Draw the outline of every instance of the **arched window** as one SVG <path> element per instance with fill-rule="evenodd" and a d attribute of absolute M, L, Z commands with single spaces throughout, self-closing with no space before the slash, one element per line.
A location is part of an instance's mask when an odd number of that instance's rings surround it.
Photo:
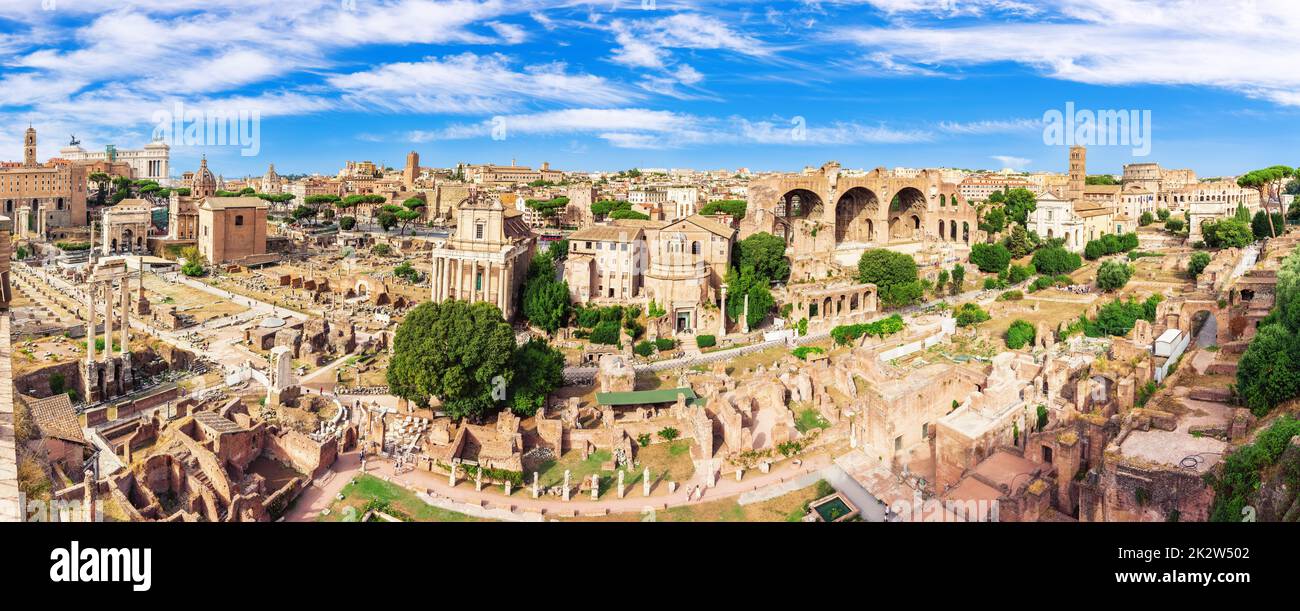
<path fill-rule="evenodd" d="M 691 255 L 697 255 L 701 254 L 701 249 L 700 242 L 694 240 L 691 245 Z"/>

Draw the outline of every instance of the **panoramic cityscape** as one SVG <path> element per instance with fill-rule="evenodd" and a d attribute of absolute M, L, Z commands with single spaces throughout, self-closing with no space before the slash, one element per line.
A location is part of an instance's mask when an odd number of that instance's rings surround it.
<path fill-rule="evenodd" d="M 1017 2 L 541 2 L 361 0 L 286 5 L 221 1 L 181 7 L 147 3 L 32 2 L 0 16 L 0 451 L 0 521 L 33 522 L 1294 522 L 1300 519 L 1300 172 L 1290 132 L 1300 100 L 1289 48 L 1270 63 L 1246 37 L 1296 20 L 1286 3 L 1243 2 L 1227 33 L 1194 23 L 1216 9 L 1185 1 Z M 1188 57 L 1170 58 L 1148 43 L 1176 27 Z M 802 40 L 816 31 L 837 42 Z"/>

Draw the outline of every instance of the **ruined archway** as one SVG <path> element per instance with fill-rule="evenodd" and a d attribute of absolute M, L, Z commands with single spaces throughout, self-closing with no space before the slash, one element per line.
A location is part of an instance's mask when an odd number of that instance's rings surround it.
<path fill-rule="evenodd" d="M 782 233 L 782 237 L 789 243 L 793 240 L 793 224 L 797 219 L 818 218 L 822 215 L 824 207 L 821 197 L 812 191 L 805 189 L 795 189 L 785 193 L 779 200 L 773 210 L 776 219 L 775 226 L 776 230 Z"/>
<path fill-rule="evenodd" d="M 845 192 L 836 203 L 836 220 L 835 239 L 836 243 L 853 242 L 872 242 L 875 238 L 872 232 L 874 228 L 870 218 L 878 210 L 879 200 L 874 192 L 864 187 L 854 187 Z"/>
<path fill-rule="evenodd" d="M 889 212 L 889 239 L 894 240 L 911 240 L 919 237 L 921 223 L 926 209 L 925 197 L 921 191 L 913 187 L 905 187 L 897 192 L 891 200 Z"/>

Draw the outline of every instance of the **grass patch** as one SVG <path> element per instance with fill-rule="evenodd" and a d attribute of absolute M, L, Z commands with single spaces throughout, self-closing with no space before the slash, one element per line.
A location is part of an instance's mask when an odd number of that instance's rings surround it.
<path fill-rule="evenodd" d="M 328 522 L 359 521 L 369 508 L 376 508 L 407 521 L 434 522 L 464 522 L 479 521 L 478 518 L 432 506 L 419 499 L 414 493 L 402 487 L 370 475 L 362 474 L 353 479 L 342 491 L 344 498 L 333 502 L 328 515 L 318 516 L 315 521 Z"/>
<path fill-rule="evenodd" d="M 824 429 L 830 427 L 830 423 L 823 418 L 814 408 L 806 408 L 799 412 L 796 419 L 796 429 L 801 433 L 805 433 L 813 429 Z"/>

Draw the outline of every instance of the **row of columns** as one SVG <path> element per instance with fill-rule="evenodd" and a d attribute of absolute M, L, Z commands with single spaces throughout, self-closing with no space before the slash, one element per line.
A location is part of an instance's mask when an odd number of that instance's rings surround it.
<path fill-rule="evenodd" d="M 503 266 L 490 261 L 484 261 L 447 257 L 435 257 L 433 264 L 431 298 L 437 304 L 452 298 L 474 302 L 487 301 L 495 304 L 508 321 L 512 316 L 511 307 L 511 279 L 513 275 L 513 263 L 508 262 Z M 481 269 L 483 273 L 483 281 L 481 287 L 476 287 L 475 282 Z M 469 272 L 467 279 L 465 271 Z"/>
<path fill-rule="evenodd" d="M 85 292 L 87 314 L 87 362 L 91 363 L 96 362 L 96 321 L 95 310 L 97 294 L 103 296 L 104 344 L 104 360 L 111 358 L 112 346 L 114 295 L 114 288 L 111 280 L 97 282 L 88 282 Z M 129 355 L 129 333 L 130 299 L 129 276 L 122 276 L 118 291 L 118 295 L 116 299 L 121 310 L 120 339 L 119 353 L 124 356 Z"/>

